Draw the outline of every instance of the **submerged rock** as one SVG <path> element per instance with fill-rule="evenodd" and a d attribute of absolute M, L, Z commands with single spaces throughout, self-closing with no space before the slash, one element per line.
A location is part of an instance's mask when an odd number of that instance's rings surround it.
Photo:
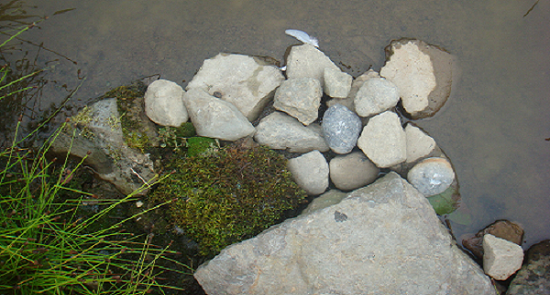
<path fill-rule="evenodd" d="M 228 247 L 213 259 L 199 267 L 194 275 L 207 294 L 395 294 L 496 294 L 489 279 L 478 266 L 453 243 L 453 239 L 440 222 L 426 198 L 395 173 L 391 173 L 369 186 L 355 191 L 339 203 L 284 222 L 265 231 L 256 237 Z"/>
<path fill-rule="evenodd" d="M 526 262 L 518 272 L 512 281 L 506 294 L 509 295 L 546 295 L 550 294 L 550 240 L 546 240 L 534 245 L 527 251 Z"/>

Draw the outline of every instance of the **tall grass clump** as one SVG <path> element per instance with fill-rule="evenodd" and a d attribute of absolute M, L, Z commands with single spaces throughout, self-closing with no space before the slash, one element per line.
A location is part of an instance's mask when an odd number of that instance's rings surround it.
<path fill-rule="evenodd" d="M 75 171 L 81 166 L 84 159 L 78 163 L 74 169 L 67 169 L 68 157 L 57 166 L 56 159 L 50 160 L 45 156 L 63 126 L 36 151 L 29 149 L 19 148 L 15 141 L 10 148 L 0 152 L 0 162 L 2 166 L 0 173 L 0 293 L 8 291 L 13 294 L 143 294 L 155 291 L 163 293 L 165 289 L 173 287 L 163 285 L 159 280 L 166 271 L 177 272 L 182 275 L 189 274 L 190 269 L 170 257 L 174 252 L 151 244 L 151 236 L 135 236 L 120 230 L 124 223 L 161 206 L 165 203 L 102 228 L 91 230 L 100 222 L 116 207 L 136 199 L 133 193 L 121 199 L 108 200 L 67 186 Z M 79 207 L 91 199 L 104 209 L 88 217 L 79 216 Z M 179 270 L 165 268 L 157 264 L 161 260 L 168 261 L 180 266 Z M 77 196 L 77 198 L 60 198 L 61 194 Z"/>
<path fill-rule="evenodd" d="M 71 164 L 68 154 L 61 159 L 51 158 L 48 153 L 53 143 L 68 122 L 64 124 L 49 136 L 39 148 L 25 148 L 24 143 L 47 123 L 41 123 L 37 129 L 21 137 L 21 116 L 16 125 L 12 142 L 0 150 L 0 294 L 140 294 L 174 292 L 183 289 L 163 284 L 164 275 L 187 277 L 192 271 L 189 267 L 171 257 L 177 253 L 166 248 L 152 245 L 152 235 L 135 235 L 121 229 L 127 222 L 169 203 L 165 202 L 140 213 L 114 221 L 108 217 L 119 207 L 136 200 L 137 191 L 121 199 L 105 199 L 81 190 L 73 177 L 86 158 Z M 9 66 L 1 66 L 0 74 L 0 100 L 29 89 L 15 87 L 22 81 L 35 74 L 25 75 L 14 81 L 7 81 Z M 84 214 L 83 207 L 91 202 L 99 209 L 96 213 Z M 26 27 L 6 41 L 1 43 L 1 47 L 29 28 Z"/>

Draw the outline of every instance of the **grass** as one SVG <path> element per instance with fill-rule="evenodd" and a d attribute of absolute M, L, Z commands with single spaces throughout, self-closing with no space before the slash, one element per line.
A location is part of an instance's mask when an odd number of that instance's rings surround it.
<path fill-rule="evenodd" d="M 190 276 L 192 269 L 174 258 L 178 253 L 169 249 L 170 245 L 161 248 L 151 243 L 152 235 L 136 235 L 124 231 L 123 227 L 130 221 L 170 203 L 171 200 L 141 212 L 114 222 L 108 217 L 120 207 L 135 200 L 139 190 L 120 199 L 105 199 L 79 189 L 73 178 L 85 159 L 75 163 L 73 167 L 67 153 L 64 159 L 48 158 L 48 152 L 58 135 L 68 123 L 64 123 L 37 149 L 24 148 L 23 143 L 44 126 L 47 121 L 25 136 L 18 136 L 21 129 L 21 119 L 16 123 L 14 139 L 8 147 L 0 151 L 0 294 L 145 294 L 184 291 L 180 288 L 163 283 L 163 276 Z M 6 81 L 11 69 L 7 65 L 0 67 L 0 86 L 1 100 L 16 94 L 23 94 L 31 88 L 17 87 L 30 77 L 36 75 L 39 71 L 24 75 L 15 80 Z M 30 28 L 26 26 L 1 44 L 0 48 Z M 99 208 L 96 213 L 86 214 L 86 208 L 92 205 Z M 155 183 L 164 180 L 157 177 Z"/>
<path fill-rule="evenodd" d="M 193 270 L 169 256 L 178 254 L 166 248 L 160 248 L 150 243 L 152 236 L 135 236 L 120 230 L 123 224 L 169 203 L 169 201 L 110 225 L 97 227 L 98 223 L 103 223 L 109 213 L 122 204 L 137 201 L 133 193 L 121 199 L 101 199 L 94 195 L 67 186 L 75 171 L 82 165 L 83 160 L 76 164 L 76 168 L 67 174 L 68 156 L 59 166 L 56 159 L 49 160 L 46 156 L 51 144 L 60 132 L 55 132 L 38 151 L 17 147 L 17 141 L 10 148 L 0 152 L 0 161 L 3 165 L 0 176 L 0 293 L 8 291 L 12 294 L 145 294 L 155 291 L 162 293 L 167 289 L 178 289 L 175 287 L 163 285 L 159 280 L 165 272 L 177 272 L 182 275 L 189 275 Z M 104 208 L 88 217 L 82 217 L 79 208 L 91 202 Z M 179 268 L 168 269 L 158 265 L 160 259 L 177 264 Z"/>

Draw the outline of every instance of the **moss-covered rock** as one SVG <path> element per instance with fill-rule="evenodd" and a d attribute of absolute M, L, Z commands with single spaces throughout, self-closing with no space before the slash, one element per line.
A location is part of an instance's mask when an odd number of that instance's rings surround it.
<path fill-rule="evenodd" d="M 172 164 L 168 168 L 174 171 L 173 175 L 158 187 L 153 194 L 153 200 L 160 201 L 177 198 L 170 208 L 170 213 L 175 224 L 185 230 L 186 234 L 199 242 L 201 255 L 212 255 L 229 245 L 254 236 L 278 221 L 286 210 L 297 208 L 305 199 L 306 194 L 291 178 L 291 174 L 286 168 L 286 159 L 270 149 L 263 147 L 247 149 L 231 146 L 221 148 L 217 151 L 186 158 Z"/>

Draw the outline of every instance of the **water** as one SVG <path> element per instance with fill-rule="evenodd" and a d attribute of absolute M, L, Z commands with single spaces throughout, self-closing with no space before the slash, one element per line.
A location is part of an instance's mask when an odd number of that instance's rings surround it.
<path fill-rule="evenodd" d="M 52 102 L 58 104 L 67 93 L 63 84 L 70 89 L 83 83 L 70 105 L 81 106 L 113 87 L 124 85 L 135 79 L 156 74 L 185 86 L 205 59 L 215 56 L 219 51 L 270 56 L 282 61 L 287 47 L 298 42 L 284 34 L 285 29 L 293 28 L 303 30 L 319 39 L 321 49 L 345 71 L 356 76 L 370 68 L 379 70 L 384 63 L 384 48 L 393 39 L 411 36 L 442 47 L 457 56 L 462 73 L 445 108 L 433 118 L 419 121 L 418 125 L 428 132 L 449 156 L 457 172 L 464 204 L 473 217 L 473 224 L 466 226 L 453 224 L 453 230 L 458 239 L 464 233 L 476 231 L 497 219 L 507 219 L 521 223 L 526 230 L 525 247 L 550 236 L 550 141 L 545 141 L 550 135 L 550 59 L 548 55 L 550 47 L 550 1 L 542 0 L 524 17 L 535 2 L 529 0 L 399 1 L 366 0 L 332 1 L 328 0 L 306 1 L 221 0 L 185 1 L 106 0 L 88 1 L 66 0 L 51 1 L 31 0 L 25 4 L 38 6 L 28 13 L 51 16 L 36 29 L 31 30 L 25 37 L 75 61 L 77 65 L 59 56 L 42 51 L 40 62 L 57 59 L 47 64 L 48 76 L 59 83 L 52 83 L 35 106 L 38 112 L 47 109 Z M 53 16 L 54 12 L 69 8 L 74 10 Z M 74 114 L 75 108 L 63 115 Z"/>

